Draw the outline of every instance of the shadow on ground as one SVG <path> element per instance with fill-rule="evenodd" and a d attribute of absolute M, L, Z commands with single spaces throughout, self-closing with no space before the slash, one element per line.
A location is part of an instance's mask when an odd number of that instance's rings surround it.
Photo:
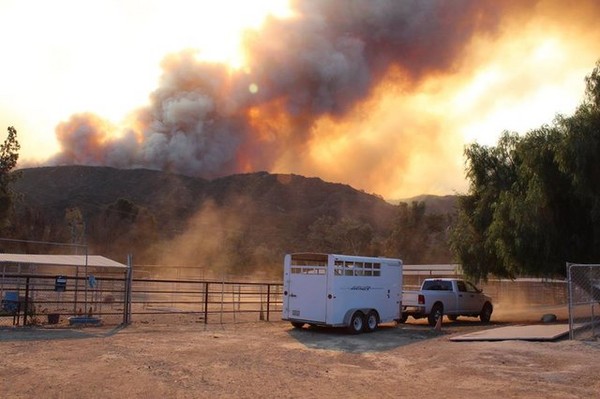
<path fill-rule="evenodd" d="M 378 352 L 385 351 L 429 339 L 439 337 L 444 334 L 429 328 L 407 328 L 403 325 L 388 324 L 390 325 L 382 325 L 374 332 L 354 335 L 341 328 L 333 328 L 313 326 L 306 326 L 300 329 L 290 327 L 288 334 L 297 341 L 308 348 L 339 351 L 355 353 Z"/>
<path fill-rule="evenodd" d="M 34 327 L 0 327 L 0 342 L 15 341 L 32 341 L 55 340 L 83 339 L 107 337 L 111 336 L 122 330 L 126 326 L 119 326 L 107 328 L 103 327 L 73 328 L 46 328 L 32 326 Z"/>
<path fill-rule="evenodd" d="M 397 324 L 388 324 L 380 325 L 376 332 L 354 335 L 341 328 L 335 328 L 312 326 L 305 325 L 301 330 L 290 326 L 288 334 L 297 341 L 308 348 L 340 351 L 356 353 L 377 352 L 385 351 L 426 340 L 451 336 L 457 334 L 462 334 L 511 325 L 512 323 L 505 321 L 493 321 L 489 323 L 482 323 L 475 319 L 469 319 L 465 318 L 454 321 L 444 320 L 440 331 L 428 325 L 426 319 L 419 320 L 409 319 L 408 323 Z"/>

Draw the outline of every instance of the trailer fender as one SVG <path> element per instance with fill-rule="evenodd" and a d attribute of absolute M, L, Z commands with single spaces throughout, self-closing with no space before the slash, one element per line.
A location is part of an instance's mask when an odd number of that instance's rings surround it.
<path fill-rule="evenodd" d="M 352 317 L 355 312 L 358 311 L 362 312 L 365 317 L 371 310 L 375 310 L 371 308 L 351 308 L 350 310 L 349 308 L 345 314 L 343 321 L 344 321 L 344 326 L 348 326 L 350 323 Z"/>

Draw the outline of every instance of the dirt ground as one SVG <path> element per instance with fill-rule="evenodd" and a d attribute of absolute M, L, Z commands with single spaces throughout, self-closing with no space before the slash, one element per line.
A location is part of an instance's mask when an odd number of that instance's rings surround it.
<path fill-rule="evenodd" d="M 332 398 L 376 397 L 387 398 L 600 398 L 600 382 L 598 370 L 600 343 L 562 340 L 554 342 L 503 341 L 499 342 L 451 342 L 450 337 L 487 328 L 510 325 L 515 321 L 496 320 L 487 327 L 475 321 L 445 322 L 440 333 L 419 320 L 400 325 L 384 325 L 372 334 L 350 335 L 336 329 L 313 328 L 293 329 L 289 323 L 280 321 L 206 325 L 197 320 L 175 324 L 144 323 L 136 322 L 126 327 L 42 328 L 0 328 L 0 398 L 232 398 L 276 397 L 281 398 L 321 397 Z"/>

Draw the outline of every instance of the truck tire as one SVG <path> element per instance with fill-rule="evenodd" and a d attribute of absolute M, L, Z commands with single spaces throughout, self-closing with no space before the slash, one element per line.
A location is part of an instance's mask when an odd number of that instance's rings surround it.
<path fill-rule="evenodd" d="M 443 306 L 441 303 L 437 303 L 432 306 L 431 312 L 428 316 L 428 322 L 430 326 L 435 327 L 437 323 L 438 318 L 444 317 L 443 316 Z"/>
<path fill-rule="evenodd" d="M 408 314 L 404 313 L 402 313 L 400 318 L 395 320 L 397 323 L 401 324 L 406 322 L 408 318 Z"/>
<path fill-rule="evenodd" d="M 365 321 L 365 332 L 373 332 L 377 330 L 379 319 L 377 312 L 373 310 L 371 310 L 367 315 Z"/>
<path fill-rule="evenodd" d="M 449 320 L 454 321 L 456 321 L 458 317 L 458 315 L 449 315 L 447 316 Z"/>
<path fill-rule="evenodd" d="M 305 323 L 301 322 L 291 322 L 292 326 L 297 329 L 299 329 L 303 328 L 303 327 Z"/>
<path fill-rule="evenodd" d="M 348 326 L 348 331 L 353 334 L 358 334 L 362 332 L 365 325 L 365 318 L 364 314 L 360 311 L 355 311 L 351 317 L 350 322 Z"/>
<path fill-rule="evenodd" d="M 493 309 L 492 305 L 488 302 L 486 302 L 483 307 L 479 317 L 482 323 L 487 323 L 490 321 L 493 310 Z"/>

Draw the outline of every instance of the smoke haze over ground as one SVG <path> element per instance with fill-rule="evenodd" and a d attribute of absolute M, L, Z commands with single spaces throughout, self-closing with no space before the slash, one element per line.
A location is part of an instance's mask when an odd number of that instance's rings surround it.
<path fill-rule="evenodd" d="M 318 176 L 390 197 L 428 193 L 439 194 L 464 189 L 461 152 L 471 130 L 486 130 L 489 126 L 468 122 L 475 116 L 491 114 L 500 107 L 507 112 L 505 128 L 512 129 L 511 119 L 525 119 L 510 107 L 537 91 L 538 65 L 546 65 L 545 73 L 563 77 L 557 67 L 552 70 L 552 57 L 542 61 L 512 59 L 538 49 L 544 38 L 556 34 L 555 46 L 562 47 L 561 40 L 573 39 L 572 48 L 600 38 L 597 32 L 582 29 L 599 14 L 594 2 L 577 3 L 578 9 L 562 10 L 562 2 L 460 1 L 333 1 L 297 0 L 291 3 L 293 15 L 285 19 L 268 18 L 260 30 L 249 31 L 244 39 L 245 65 L 239 69 L 199 59 L 195 51 L 186 50 L 166 56 L 162 64 L 163 74 L 157 89 L 150 96 L 150 105 L 132 112 L 127 122 L 117 127 L 91 113 L 76 114 L 55 129 L 61 150 L 49 163 L 103 165 L 125 168 L 151 168 L 207 178 L 260 170 Z M 530 66 L 512 68 L 513 76 L 504 74 L 520 61 Z M 594 61 L 600 53 L 588 55 Z"/>

